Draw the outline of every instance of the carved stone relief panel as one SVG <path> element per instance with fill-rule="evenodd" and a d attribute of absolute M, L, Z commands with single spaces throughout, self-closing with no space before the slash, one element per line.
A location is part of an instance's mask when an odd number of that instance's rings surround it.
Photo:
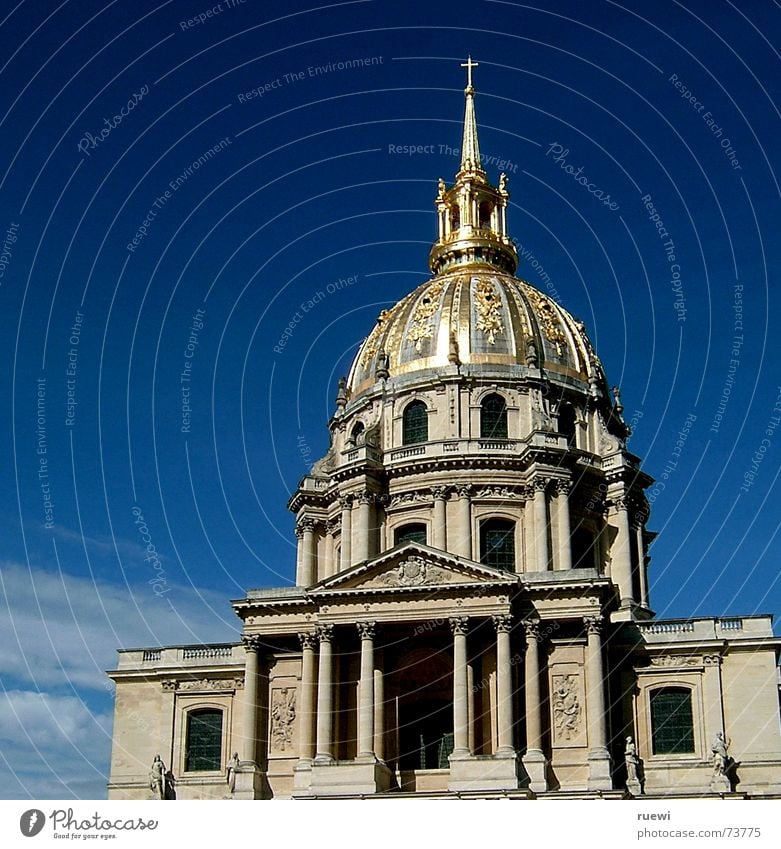
<path fill-rule="evenodd" d="M 554 662 L 550 666 L 550 697 L 552 741 L 554 747 L 564 748 L 585 746 L 587 744 L 586 699 L 584 689 L 584 670 L 581 662 Z M 570 651 L 558 649 L 558 654 L 580 654 L 580 647 L 573 647 Z"/>
<path fill-rule="evenodd" d="M 269 746 L 271 754 L 283 754 L 289 756 L 294 755 L 293 746 L 293 738 L 296 715 L 296 690 L 294 686 L 275 688 L 271 689 Z"/>

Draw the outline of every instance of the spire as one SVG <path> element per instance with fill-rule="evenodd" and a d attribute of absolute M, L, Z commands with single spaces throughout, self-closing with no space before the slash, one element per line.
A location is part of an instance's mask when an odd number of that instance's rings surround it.
<path fill-rule="evenodd" d="M 429 264 L 435 274 L 460 266 L 489 266 L 513 275 L 518 265 L 517 251 L 506 230 L 506 210 L 509 198 L 506 175 L 501 173 L 497 187 L 490 183 L 481 163 L 474 103 L 475 91 L 472 81 L 472 70 L 479 65 L 470 58 L 460 66 L 467 69 L 466 101 L 460 169 L 455 177 L 455 182 L 449 189 L 443 178 L 438 180 L 438 192 L 435 202 L 438 220 L 438 238 L 430 251 Z"/>
<path fill-rule="evenodd" d="M 472 83 L 472 69 L 478 67 L 479 63 L 473 61 L 469 55 L 467 63 L 462 63 L 461 67 L 467 69 L 467 86 L 465 90 L 465 111 L 460 172 L 479 172 L 484 175 L 481 165 L 474 100 L 475 90 Z"/>

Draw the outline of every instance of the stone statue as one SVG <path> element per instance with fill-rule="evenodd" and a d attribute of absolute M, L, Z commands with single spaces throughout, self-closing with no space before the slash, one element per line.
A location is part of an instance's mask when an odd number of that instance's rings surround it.
<path fill-rule="evenodd" d="M 723 732 L 718 732 L 711 747 L 713 770 L 711 785 L 712 789 L 718 792 L 732 792 L 733 788 L 731 779 L 728 774 L 730 763 L 730 758 L 728 752 L 729 741 L 727 741 Z"/>
<path fill-rule="evenodd" d="M 235 788 L 236 774 L 239 770 L 240 760 L 237 752 L 234 753 L 227 766 L 227 781 L 229 792 L 233 793 Z"/>
<path fill-rule="evenodd" d="M 501 195 L 508 195 L 507 189 L 507 185 L 508 179 L 506 173 L 500 173 L 499 184 L 498 188 Z"/>
<path fill-rule="evenodd" d="M 641 795 L 642 789 L 638 772 L 640 761 L 637 752 L 637 748 L 632 736 L 627 736 L 625 747 L 625 763 L 627 776 L 626 781 L 626 787 L 628 791 L 634 795 Z"/>
<path fill-rule="evenodd" d="M 445 181 L 441 178 L 439 178 L 438 183 L 438 200 L 443 200 L 446 190 L 446 186 Z"/>
<path fill-rule="evenodd" d="M 528 337 L 526 343 L 526 365 L 531 368 L 538 368 L 538 356 L 537 345 L 532 337 Z"/>
<path fill-rule="evenodd" d="M 156 799 L 161 800 L 165 799 L 166 768 L 159 754 L 157 754 L 154 759 L 150 772 L 150 787 Z"/>

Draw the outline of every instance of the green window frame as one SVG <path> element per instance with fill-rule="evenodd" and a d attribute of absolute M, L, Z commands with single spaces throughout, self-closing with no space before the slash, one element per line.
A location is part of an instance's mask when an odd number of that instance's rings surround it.
<path fill-rule="evenodd" d="M 223 710 L 212 708 L 206 708 L 190 711 L 187 715 L 187 727 L 185 749 L 185 772 L 204 771 L 216 771 L 222 769 L 222 742 Z"/>
<path fill-rule="evenodd" d="M 419 543 L 425 545 L 427 542 L 427 529 L 425 524 L 419 523 L 411 523 L 400 526 L 396 529 L 394 535 L 395 545 L 401 545 L 405 543 Z"/>
<path fill-rule="evenodd" d="M 508 438 L 507 408 L 505 399 L 500 394 L 492 393 L 485 397 L 481 402 L 480 423 L 480 430 L 481 438 L 498 439 L 504 439 Z"/>
<path fill-rule="evenodd" d="M 405 409 L 403 415 L 402 441 L 403 445 L 408 445 L 422 443 L 428 441 L 428 414 L 426 406 L 423 401 L 417 400 L 408 404 Z"/>
<path fill-rule="evenodd" d="M 690 754 L 695 752 L 692 701 L 692 691 L 686 688 L 668 687 L 655 690 L 650 693 L 652 744 L 653 754 Z"/>
<path fill-rule="evenodd" d="M 481 525 L 480 532 L 480 562 L 485 565 L 506 571 L 515 572 L 515 523 L 509 520 L 496 518 L 484 521 Z"/>

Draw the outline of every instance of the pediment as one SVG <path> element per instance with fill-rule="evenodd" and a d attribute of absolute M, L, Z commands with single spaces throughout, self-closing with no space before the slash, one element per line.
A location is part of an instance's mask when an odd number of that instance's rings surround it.
<path fill-rule="evenodd" d="M 358 565 L 346 571 L 323 581 L 312 589 L 312 593 L 355 590 L 373 590 L 431 588 L 435 587 L 452 588 L 459 585 L 472 586 L 476 584 L 495 585 L 513 585 L 518 583 L 517 576 L 416 543 L 408 543 Z"/>

